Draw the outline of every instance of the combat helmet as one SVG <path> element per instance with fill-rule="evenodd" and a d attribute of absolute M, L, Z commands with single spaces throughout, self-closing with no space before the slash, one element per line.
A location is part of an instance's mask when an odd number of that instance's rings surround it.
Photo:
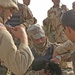
<path fill-rule="evenodd" d="M 45 33 L 42 26 L 38 24 L 33 24 L 35 25 L 30 25 L 32 26 L 28 27 L 27 32 L 29 36 L 35 38 L 33 39 L 38 39 L 45 36 Z"/>
<path fill-rule="evenodd" d="M 18 10 L 17 2 L 19 1 L 16 0 L 0 0 L 0 6 L 5 7 L 5 8 L 10 7 L 14 8 L 14 10 Z"/>

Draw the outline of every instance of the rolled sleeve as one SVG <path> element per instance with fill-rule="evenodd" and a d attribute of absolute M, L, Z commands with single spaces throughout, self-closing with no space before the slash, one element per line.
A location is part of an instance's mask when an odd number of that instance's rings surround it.
<path fill-rule="evenodd" d="M 61 54 L 65 53 L 70 52 L 75 49 L 75 48 L 73 44 L 69 39 L 68 41 L 64 43 L 56 48 L 56 52 L 59 54 Z"/>

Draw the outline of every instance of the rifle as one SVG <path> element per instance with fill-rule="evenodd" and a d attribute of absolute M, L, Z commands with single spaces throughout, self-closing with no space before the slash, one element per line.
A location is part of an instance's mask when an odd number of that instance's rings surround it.
<path fill-rule="evenodd" d="M 41 60 L 37 62 L 35 60 L 32 64 L 32 70 L 38 71 L 42 69 L 44 69 L 45 74 L 47 70 L 50 70 L 51 75 L 62 75 L 62 72 L 60 67 L 59 64 L 53 62 L 48 60 Z"/>

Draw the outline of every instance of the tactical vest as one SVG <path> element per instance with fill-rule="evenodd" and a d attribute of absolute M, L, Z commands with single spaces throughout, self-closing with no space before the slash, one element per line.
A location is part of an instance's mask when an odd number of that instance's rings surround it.
<path fill-rule="evenodd" d="M 41 57 L 38 53 L 37 54 L 34 48 L 32 48 L 32 52 L 36 60 L 37 59 L 41 58 L 43 61 L 45 59 L 50 60 L 52 57 L 54 49 L 54 45 L 52 44 L 51 43 L 51 47 L 47 48 L 49 49 L 47 50 L 45 55 Z"/>
<path fill-rule="evenodd" d="M 19 25 L 23 23 L 22 17 L 24 16 L 22 16 L 23 12 L 23 4 L 18 4 L 19 8 L 19 11 L 17 13 L 13 13 L 11 19 L 6 22 L 7 26 L 8 25 L 14 26 Z"/>
<path fill-rule="evenodd" d="M 49 47 L 45 55 L 43 56 L 41 56 L 36 53 L 34 48 L 33 47 L 32 52 L 35 58 L 32 64 L 32 68 L 35 70 L 39 70 L 40 69 L 41 70 L 44 65 L 43 66 L 43 61 L 48 60 L 50 60 L 52 58 L 54 49 L 54 45 L 52 44 L 51 43 L 51 47 Z"/>

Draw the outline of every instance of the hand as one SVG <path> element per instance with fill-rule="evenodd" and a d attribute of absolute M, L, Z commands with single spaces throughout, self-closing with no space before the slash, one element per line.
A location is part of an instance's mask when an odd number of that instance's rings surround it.
<path fill-rule="evenodd" d="M 5 25 L 8 31 L 11 32 L 11 30 L 13 27 L 9 25 Z"/>
<path fill-rule="evenodd" d="M 60 60 L 55 57 L 50 60 L 51 61 L 59 64 L 60 62 Z"/>
<path fill-rule="evenodd" d="M 20 39 L 20 42 L 25 43 L 28 45 L 28 39 L 25 29 L 25 27 L 21 25 L 20 26 L 16 26 L 12 29 L 11 30 L 12 35 L 17 38 Z"/>

